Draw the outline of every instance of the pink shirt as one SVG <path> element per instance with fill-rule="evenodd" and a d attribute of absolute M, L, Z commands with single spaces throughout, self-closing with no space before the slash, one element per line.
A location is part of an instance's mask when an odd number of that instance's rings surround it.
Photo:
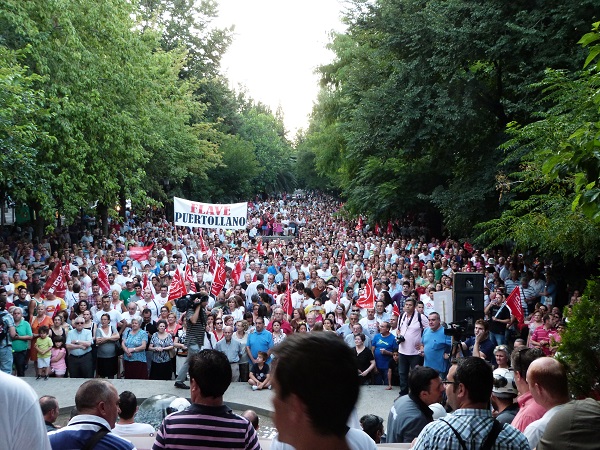
<path fill-rule="evenodd" d="M 417 348 L 421 343 L 422 330 L 429 327 L 428 317 L 424 314 L 420 314 L 421 325 L 418 320 L 419 314 L 415 309 L 412 319 L 406 316 L 406 312 L 401 316 L 398 328 L 400 334 L 402 334 L 405 338 L 404 342 L 399 344 L 399 353 L 406 355 L 419 355 L 421 351 Z"/>
<path fill-rule="evenodd" d="M 55 347 L 52 347 L 51 352 L 51 356 L 52 358 L 56 357 L 59 353 L 63 353 L 63 358 L 56 362 L 52 362 L 50 367 L 54 370 L 61 371 L 66 371 L 67 367 L 65 357 L 66 359 L 66 350 L 63 346 L 59 349 Z"/>
<path fill-rule="evenodd" d="M 523 432 L 528 425 L 539 419 L 545 414 L 546 410 L 534 400 L 530 392 L 528 392 L 516 398 L 520 408 L 511 425 Z"/>

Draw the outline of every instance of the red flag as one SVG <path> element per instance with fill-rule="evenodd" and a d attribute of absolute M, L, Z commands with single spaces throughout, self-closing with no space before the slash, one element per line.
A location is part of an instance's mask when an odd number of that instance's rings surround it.
<path fill-rule="evenodd" d="M 196 287 L 192 273 L 191 266 L 190 264 L 186 264 L 185 269 L 185 281 L 189 281 L 190 283 L 190 291 L 194 293 L 196 292 Z"/>
<path fill-rule="evenodd" d="M 98 275 L 97 280 L 98 284 L 102 290 L 102 292 L 106 294 L 110 291 L 110 284 L 108 278 L 108 273 L 105 261 L 103 257 L 98 265 Z"/>
<path fill-rule="evenodd" d="M 516 286 L 506 300 L 506 304 L 510 310 L 512 314 L 517 320 L 519 324 L 519 329 L 523 328 L 524 324 L 524 313 L 523 308 L 521 302 L 520 287 Z"/>
<path fill-rule="evenodd" d="M 70 261 L 68 258 L 65 262 L 65 264 L 62 268 L 63 278 L 64 276 L 65 281 L 69 281 L 70 279 Z"/>
<path fill-rule="evenodd" d="M 363 221 L 361 216 L 359 216 L 357 225 L 356 225 L 355 229 L 358 230 L 362 230 L 363 226 Z"/>
<path fill-rule="evenodd" d="M 234 284 L 239 284 L 241 275 L 242 273 L 244 264 L 243 259 L 238 259 L 232 272 L 232 278 L 234 282 Z"/>
<path fill-rule="evenodd" d="M 401 313 L 397 304 L 398 303 L 394 303 L 393 310 L 392 309 L 392 314 L 398 317 L 402 316 L 401 315 Z"/>
<path fill-rule="evenodd" d="M 291 283 L 288 283 L 286 292 L 283 298 L 283 302 L 282 306 L 286 314 L 291 317 L 293 313 L 293 307 L 291 297 L 291 292 L 292 290 Z"/>
<path fill-rule="evenodd" d="M 213 280 L 211 290 L 211 294 L 216 297 L 221 291 L 225 285 L 226 279 L 225 260 L 226 259 L 222 258 L 220 263 L 216 269 L 213 276 Z"/>
<path fill-rule="evenodd" d="M 186 295 L 186 291 L 182 276 L 178 268 L 177 268 L 169 286 L 169 291 L 168 300 L 173 300 L 181 297 Z"/>
<path fill-rule="evenodd" d="M 345 266 L 346 262 L 345 257 L 345 252 L 343 252 L 341 261 L 340 265 L 339 278 L 338 297 L 337 302 L 339 304 L 344 293 L 345 285 L 343 277 L 343 273 L 342 271 Z"/>
<path fill-rule="evenodd" d="M 205 242 L 203 238 L 203 234 L 201 230 L 199 233 L 199 237 L 200 249 L 203 253 L 207 252 L 207 247 Z"/>
<path fill-rule="evenodd" d="M 375 224 L 375 229 L 374 231 L 377 236 L 379 236 L 381 231 L 380 227 L 378 223 Z"/>
<path fill-rule="evenodd" d="M 211 253 L 211 255 L 209 259 L 209 271 L 213 273 L 216 268 L 217 264 L 216 257 L 216 251 L 214 248 Z"/>
<path fill-rule="evenodd" d="M 59 261 L 57 261 L 53 270 L 50 276 L 44 285 L 43 292 L 47 292 L 52 293 L 57 297 L 65 299 L 64 298 L 66 291 L 66 287 L 63 273 L 62 268 L 62 263 Z"/>
<path fill-rule="evenodd" d="M 262 244 L 262 240 L 258 240 L 257 246 L 256 248 L 258 253 L 262 256 L 265 254 Z"/>
<path fill-rule="evenodd" d="M 359 297 L 356 304 L 361 308 L 374 308 L 375 302 L 375 296 L 374 292 L 372 276 L 368 278 L 364 294 Z"/>
<path fill-rule="evenodd" d="M 154 244 L 153 244 L 149 246 L 139 247 L 129 247 L 129 255 L 131 258 L 140 262 L 147 260 L 152 249 Z"/>
<path fill-rule="evenodd" d="M 143 291 L 147 288 L 149 284 L 149 280 L 148 275 L 147 273 L 144 273 L 142 280 L 142 291 Z"/>
<path fill-rule="evenodd" d="M 393 229 L 391 220 L 388 220 L 388 222 L 386 232 L 387 234 L 391 234 L 393 233 Z"/>
<path fill-rule="evenodd" d="M 465 241 L 465 243 L 463 245 L 464 249 L 469 253 L 472 253 L 473 251 L 473 247 L 469 242 Z"/>

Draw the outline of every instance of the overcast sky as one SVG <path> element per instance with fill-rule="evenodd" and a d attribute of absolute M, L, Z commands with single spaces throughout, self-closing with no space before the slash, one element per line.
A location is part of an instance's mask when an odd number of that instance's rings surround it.
<path fill-rule="evenodd" d="M 343 31 L 340 19 L 343 0 L 219 0 L 219 17 L 214 23 L 219 27 L 235 25 L 234 41 L 222 60 L 222 71 L 228 78 L 232 87 L 237 89 L 239 84 L 245 85 L 251 97 L 270 106 L 274 113 L 281 104 L 289 139 L 293 138 L 297 129 L 307 127 L 309 114 L 318 92 L 318 76 L 313 73 L 318 65 L 330 62 L 334 54 L 325 48 L 332 30 Z"/>

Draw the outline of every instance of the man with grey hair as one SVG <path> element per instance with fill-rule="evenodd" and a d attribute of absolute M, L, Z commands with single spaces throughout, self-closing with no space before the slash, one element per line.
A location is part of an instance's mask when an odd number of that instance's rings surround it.
<path fill-rule="evenodd" d="M 355 348 L 356 344 L 355 343 L 355 337 L 363 333 L 363 327 L 357 321 L 352 327 L 352 333 L 344 337 L 344 340 L 350 348 Z M 365 334 L 365 339 L 364 344 L 366 348 L 371 348 L 371 339 L 368 334 Z"/>
<path fill-rule="evenodd" d="M 232 382 L 238 382 L 240 378 L 239 365 L 240 358 L 245 350 L 245 348 L 239 341 L 232 339 L 234 331 L 232 326 L 225 326 L 223 329 L 224 338 L 217 342 L 215 349 L 225 354 L 231 366 L 232 372 Z"/>
<path fill-rule="evenodd" d="M 125 450 L 130 450 L 135 448 L 132 443 L 110 432 L 115 426 L 117 417 L 119 413 L 119 395 L 115 387 L 106 380 L 92 379 L 82 384 L 77 391 L 75 398 L 75 404 L 79 414 L 72 418 L 66 427 L 53 431 L 48 434 L 50 441 L 53 450 L 63 449 L 86 448 Z"/>
<path fill-rule="evenodd" d="M 354 332 L 353 328 L 354 324 L 359 324 L 360 316 L 358 312 L 351 312 L 348 316 L 348 323 L 343 325 L 337 330 L 337 334 L 345 338 L 350 335 L 354 337 L 353 333 Z M 362 325 L 361 328 L 362 330 Z"/>

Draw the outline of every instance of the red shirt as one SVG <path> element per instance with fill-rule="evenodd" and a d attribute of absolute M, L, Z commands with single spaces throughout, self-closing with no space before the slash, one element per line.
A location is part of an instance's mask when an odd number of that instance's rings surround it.
<path fill-rule="evenodd" d="M 511 425 L 523 432 L 528 425 L 539 419 L 545 414 L 546 410 L 534 400 L 530 392 L 528 392 L 516 398 L 520 407 L 519 411 L 513 420 Z"/>

